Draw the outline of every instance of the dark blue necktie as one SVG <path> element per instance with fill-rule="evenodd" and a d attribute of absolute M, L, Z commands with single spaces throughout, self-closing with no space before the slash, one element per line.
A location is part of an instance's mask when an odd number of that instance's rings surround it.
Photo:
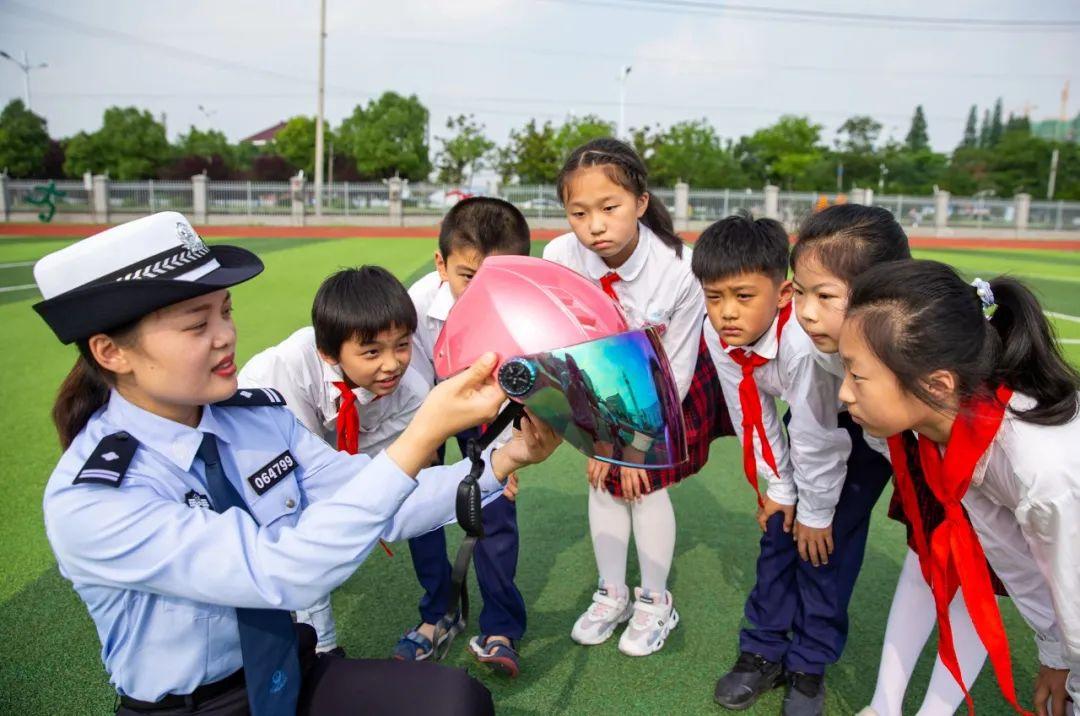
<path fill-rule="evenodd" d="M 296 635 L 289 612 L 275 609 L 236 608 L 242 657 L 250 711 L 253 716 L 295 715 L 300 687 L 300 674 Z M 226 476 L 221 464 L 216 438 L 210 434 L 205 434 L 196 455 L 204 462 L 208 493 L 215 510 L 221 514 L 230 508 L 236 508 L 250 514 L 248 507 Z"/>

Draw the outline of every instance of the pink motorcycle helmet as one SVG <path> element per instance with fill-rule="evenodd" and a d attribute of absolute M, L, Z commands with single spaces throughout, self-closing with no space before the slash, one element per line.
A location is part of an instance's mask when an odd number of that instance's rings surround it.
<path fill-rule="evenodd" d="M 680 403 L 668 360 L 657 334 L 651 329 L 631 331 L 620 307 L 597 286 L 569 268 L 536 257 L 494 256 L 487 258 L 449 314 L 433 351 L 437 377 L 446 378 L 462 370 L 484 354 L 493 351 L 498 355 L 497 374 L 502 388 L 586 455 L 609 463 L 633 467 L 658 468 L 675 466 L 687 458 L 685 431 Z"/>

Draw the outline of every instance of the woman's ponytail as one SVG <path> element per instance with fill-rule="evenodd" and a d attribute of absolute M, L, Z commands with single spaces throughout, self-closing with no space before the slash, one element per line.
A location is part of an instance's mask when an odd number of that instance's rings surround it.
<path fill-rule="evenodd" d="M 110 387 L 83 343 L 79 343 L 80 354 L 75 364 L 59 388 L 52 411 L 52 418 L 56 428 L 62 449 L 66 450 L 96 410 L 108 402 Z"/>
<path fill-rule="evenodd" d="M 1046 425 L 1059 425 L 1070 421 L 1077 414 L 1078 404 L 1077 392 L 1080 387 L 1080 374 L 1066 362 L 1061 354 L 1052 329 L 1036 297 L 1025 285 L 1010 277 L 998 277 L 989 283 L 996 308 L 989 322 L 1000 337 L 1002 348 L 992 382 L 1001 383 L 1036 400 L 1036 406 L 1030 410 L 1017 412 L 1018 417 L 1030 423 Z"/>

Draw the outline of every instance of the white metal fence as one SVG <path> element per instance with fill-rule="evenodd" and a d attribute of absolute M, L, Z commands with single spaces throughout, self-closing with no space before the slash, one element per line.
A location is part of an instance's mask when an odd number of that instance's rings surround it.
<path fill-rule="evenodd" d="M 52 197 L 57 213 L 97 215 L 101 213 L 136 214 L 167 210 L 200 213 L 195 220 L 213 222 L 215 217 L 258 222 L 262 217 L 310 215 L 315 213 L 314 189 L 309 181 L 296 191 L 289 181 L 169 181 L 103 182 L 107 196 L 97 201 L 83 181 L 1 180 L 4 217 L 15 213 L 40 212 L 40 202 L 50 184 L 57 190 Z M 451 185 L 401 182 L 397 207 L 390 182 L 333 182 L 324 187 L 322 215 L 362 223 L 364 218 L 396 216 L 437 221 L 454 203 L 476 191 Z M 906 227 L 944 226 L 970 228 L 1016 228 L 1018 202 L 1014 199 L 975 197 L 951 197 L 943 204 L 946 214 L 942 225 L 936 196 L 876 195 L 869 201 L 888 210 Z M 699 226 L 745 210 L 759 217 L 769 213 L 769 197 L 766 191 L 688 188 L 684 212 L 678 212 L 675 188 L 653 188 L 652 199 L 662 201 L 672 215 Z M 559 219 L 565 215 L 553 185 L 520 185 L 513 184 L 478 192 L 496 194 L 516 205 L 529 220 Z M 1080 230 L 1080 202 L 1031 200 L 1027 228 L 1038 230 Z M 773 215 L 791 228 L 817 207 L 840 200 L 835 193 L 777 192 Z M 197 201 L 200 191 L 205 191 L 205 201 Z M 847 197 L 858 199 L 862 194 L 852 193 Z"/>

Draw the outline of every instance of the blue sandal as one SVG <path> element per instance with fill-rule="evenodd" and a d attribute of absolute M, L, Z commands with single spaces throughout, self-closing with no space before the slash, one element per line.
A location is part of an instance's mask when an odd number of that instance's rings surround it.
<path fill-rule="evenodd" d="M 478 635 L 470 640 L 469 647 L 479 662 L 486 664 L 494 669 L 507 675 L 511 678 L 517 677 L 520 672 L 520 658 L 513 641 L 508 644 L 500 640 L 492 640 L 492 636 Z"/>
<path fill-rule="evenodd" d="M 419 633 L 418 627 L 404 634 L 395 646 L 392 655 L 393 659 L 403 661 L 422 661 L 431 658 L 434 654 L 435 649 L 431 640 Z M 439 642 L 439 646 L 448 648 L 450 643 L 465 627 L 465 623 L 459 614 L 458 619 L 442 637 Z"/>

